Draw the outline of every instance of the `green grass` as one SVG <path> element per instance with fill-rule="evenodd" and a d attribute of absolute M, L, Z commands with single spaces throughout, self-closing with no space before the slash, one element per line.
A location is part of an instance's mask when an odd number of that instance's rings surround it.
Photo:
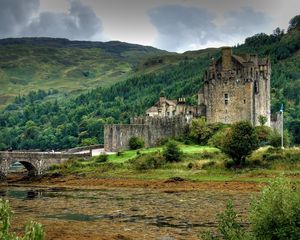
<path fill-rule="evenodd" d="M 108 162 L 119 163 L 123 163 L 127 161 L 136 157 L 137 157 L 137 152 L 140 152 L 140 154 L 153 153 L 158 151 L 162 152 L 163 151 L 163 147 L 154 147 L 152 148 L 146 148 L 138 150 L 133 150 L 125 151 L 121 152 L 120 156 L 119 157 L 117 153 L 115 154 L 109 155 L 108 160 L 110 161 Z M 218 152 L 220 151 L 216 148 L 207 146 L 191 145 L 187 145 L 181 144 L 179 146 L 183 153 L 190 154 L 194 153 L 211 152 Z"/>
<path fill-rule="evenodd" d="M 142 170 L 133 169 L 130 160 L 137 157 L 137 150 L 133 150 L 125 151 L 118 157 L 117 154 L 109 155 L 107 163 L 97 163 L 97 157 L 94 157 L 88 161 L 74 161 L 53 168 L 51 172 L 59 171 L 66 175 L 73 174 L 77 174 L 89 177 L 104 178 L 138 179 L 145 180 L 166 180 L 174 177 L 178 177 L 192 181 L 212 181 L 223 182 L 228 181 L 264 183 L 275 177 L 284 176 L 289 178 L 296 182 L 300 182 L 300 165 L 292 162 L 286 161 L 271 160 L 269 165 L 254 165 L 250 162 L 255 161 L 261 156 L 265 156 L 268 152 L 271 157 L 275 154 L 280 153 L 288 159 L 300 153 L 299 149 L 293 148 L 282 150 L 263 148 L 253 153 L 249 160 L 249 165 L 241 169 L 226 169 L 223 161 L 229 158 L 218 150 L 218 149 L 206 146 L 191 145 L 179 144 L 183 153 L 183 160 L 175 163 L 167 163 L 158 169 Z M 138 150 L 142 154 L 150 154 L 158 151 L 162 152 L 163 147 L 152 147 Z M 210 165 L 211 161 L 215 164 Z M 188 166 L 192 163 L 192 167 Z"/>

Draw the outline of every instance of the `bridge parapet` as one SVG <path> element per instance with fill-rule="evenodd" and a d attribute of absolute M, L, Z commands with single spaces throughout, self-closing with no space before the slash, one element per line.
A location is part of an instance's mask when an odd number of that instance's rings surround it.
<path fill-rule="evenodd" d="M 80 158 L 87 159 L 91 157 L 91 153 L 74 153 L 42 152 L 19 152 L 21 151 L 13 152 L 9 152 L 0 152 L 0 178 L 5 178 L 11 165 L 15 163 L 15 162 L 19 162 L 24 165 L 24 166 L 28 171 L 29 175 L 37 176 L 42 174 L 51 166 L 55 164 L 61 164 L 72 158 Z"/>

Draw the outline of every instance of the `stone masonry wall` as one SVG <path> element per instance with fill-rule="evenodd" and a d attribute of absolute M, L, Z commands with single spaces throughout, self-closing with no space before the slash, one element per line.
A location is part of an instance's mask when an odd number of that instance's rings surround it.
<path fill-rule="evenodd" d="M 138 137 L 142 138 L 145 142 L 145 146 L 149 147 L 157 145 L 160 139 L 171 137 L 175 137 L 179 136 L 184 133 L 188 124 L 191 119 L 189 119 L 183 116 L 177 116 L 172 118 L 166 117 L 156 117 L 134 118 L 132 124 L 123 124 L 105 125 L 104 130 L 104 147 L 105 151 L 116 151 L 129 148 L 129 141 L 131 137 Z"/>

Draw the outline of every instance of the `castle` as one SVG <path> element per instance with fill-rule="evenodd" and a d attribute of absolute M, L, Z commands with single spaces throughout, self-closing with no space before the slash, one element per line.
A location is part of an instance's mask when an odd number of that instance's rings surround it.
<path fill-rule="evenodd" d="M 128 148 L 129 139 L 134 136 L 143 138 L 146 146 L 155 146 L 161 138 L 176 137 L 184 133 L 192 119 L 196 117 L 205 117 L 208 123 L 222 122 L 231 124 L 243 120 L 249 120 L 254 126 L 259 125 L 259 115 L 267 117 L 267 126 L 271 126 L 270 99 L 270 85 L 271 67 L 269 58 L 259 58 L 254 54 L 233 55 L 230 47 L 223 47 L 221 57 L 216 60 L 212 60 L 207 70 L 205 71 L 203 84 L 198 93 L 198 102 L 197 106 L 191 106 L 185 103 L 185 98 L 180 98 L 177 100 L 169 100 L 163 95 L 161 95 L 158 102 L 146 111 L 145 117 L 137 118 L 133 118 L 130 124 L 105 125 L 104 132 L 104 146 L 106 151 L 115 151 Z"/>

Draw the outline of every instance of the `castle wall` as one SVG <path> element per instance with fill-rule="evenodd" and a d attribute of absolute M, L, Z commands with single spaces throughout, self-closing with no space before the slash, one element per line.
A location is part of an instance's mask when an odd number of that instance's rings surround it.
<path fill-rule="evenodd" d="M 104 147 L 105 151 L 116 151 L 129 148 L 129 141 L 131 137 L 138 137 L 142 138 L 145 142 L 145 146 L 148 147 L 154 146 L 158 144 L 160 139 L 166 138 L 177 137 L 183 134 L 185 131 L 189 122 L 191 121 L 191 118 L 187 118 L 183 116 L 178 116 L 170 118 L 168 117 L 162 118 L 149 117 L 141 118 L 136 118 L 132 119 L 132 124 L 115 124 L 105 125 L 104 130 Z M 141 124 L 134 124 L 136 123 L 143 123 Z"/>
<path fill-rule="evenodd" d="M 139 137 L 144 139 L 146 147 L 147 146 L 149 146 L 149 126 L 144 124 L 108 124 L 110 125 L 105 125 L 104 130 L 104 147 L 105 151 L 116 151 L 122 149 L 127 149 L 129 144 L 129 141 L 131 137 Z"/>

